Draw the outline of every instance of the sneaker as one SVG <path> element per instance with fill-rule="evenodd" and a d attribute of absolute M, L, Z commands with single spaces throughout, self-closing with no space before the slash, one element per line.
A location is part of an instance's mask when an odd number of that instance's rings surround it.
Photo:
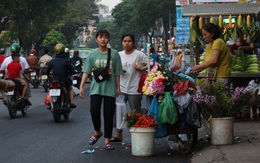
<path fill-rule="evenodd" d="M 6 100 L 3 100 L 3 104 L 6 105 L 7 105 L 7 104 Z"/>
<path fill-rule="evenodd" d="M 32 104 L 29 100 L 26 100 L 26 104 L 29 106 L 33 105 Z"/>

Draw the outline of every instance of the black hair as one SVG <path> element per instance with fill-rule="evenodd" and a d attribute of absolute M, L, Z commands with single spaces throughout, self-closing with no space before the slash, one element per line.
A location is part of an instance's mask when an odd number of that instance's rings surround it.
<path fill-rule="evenodd" d="M 133 43 L 134 46 L 135 44 L 135 36 L 134 35 L 130 33 L 126 33 L 125 35 L 124 33 L 121 39 L 122 42 L 125 37 L 130 37 L 132 39 Z"/>
<path fill-rule="evenodd" d="M 108 36 L 106 37 L 110 38 L 110 35 L 108 31 L 104 29 L 99 30 L 96 34 L 96 39 L 99 35 L 103 36 L 102 35 Z"/>
<path fill-rule="evenodd" d="M 154 53 L 155 51 L 154 47 L 150 47 L 150 53 Z"/>
<path fill-rule="evenodd" d="M 49 48 L 44 48 L 43 52 L 45 53 L 43 54 L 48 54 L 49 52 Z"/>
<path fill-rule="evenodd" d="M 203 25 L 202 29 L 206 30 L 208 32 L 213 34 L 212 39 L 214 40 L 220 37 L 222 33 L 222 31 L 219 26 L 216 25 L 212 23 L 207 23 Z"/>

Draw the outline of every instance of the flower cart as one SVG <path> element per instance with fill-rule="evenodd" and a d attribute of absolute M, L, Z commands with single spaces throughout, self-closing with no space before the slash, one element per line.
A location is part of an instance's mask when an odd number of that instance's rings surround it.
<path fill-rule="evenodd" d="M 154 117 L 158 124 L 159 128 L 156 129 L 155 138 L 164 137 L 170 135 L 174 135 L 179 146 L 179 151 L 185 154 L 190 152 L 193 146 L 197 143 L 198 135 L 198 126 L 194 125 L 192 121 L 194 120 L 190 114 L 192 109 L 194 115 L 197 114 L 197 120 L 199 117 L 198 107 L 194 112 L 194 104 L 192 98 L 189 98 L 189 101 L 185 104 L 179 104 L 174 101 L 174 98 L 179 99 L 176 94 L 174 97 L 173 81 L 175 75 L 166 67 L 156 64 L 151 70 L 146 79 L 142 90 L 145 95 L 149 95 L 154 97 L 149 110 L 149 114 Z M 178 77 L 178 81 L 187 81 L 184 85 L 189 87 L 188 79 L 183 77 Z M 189 123 L 187 123 L 187 119 L 189 119 Z M 179 107 L 182 107 L 181 112 Z M 183 96 L 180 97 L 184 100 Z M 194 89 L 194 83 L 193 86 Z"/>

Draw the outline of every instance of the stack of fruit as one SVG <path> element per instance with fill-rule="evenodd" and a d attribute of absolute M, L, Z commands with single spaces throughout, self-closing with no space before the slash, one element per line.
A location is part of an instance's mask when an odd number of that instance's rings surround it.
<path fill-rule="evenodd" d="M 231 73 L 259 73 L 259 64 L 258 59 L 256 54 L 249 55 L 245 54 L 242 54 L 238 55 L 232 55 L 231 62 Z"/>

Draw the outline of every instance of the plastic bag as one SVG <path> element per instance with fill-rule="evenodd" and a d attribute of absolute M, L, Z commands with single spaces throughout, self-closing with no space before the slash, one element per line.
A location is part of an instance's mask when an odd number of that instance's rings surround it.
<path fill-rule="evenodd" d="M 190 96 L 189 92 L 185 92 L 187 93 L 183 95 L 178 95 L 176 91 L 174 91 L 173 97 L 172 97 L 175 103 L 176 103 L 179 110 L 179 113 L 184 113 L 184 108 L 187 108 L 192 97 Z"/>
<path fill-rule="evenodd" d="M 79 94 L 79 89 L 77 87 L 73 86 L 72 86 L 74 94 L 74 96 L 80 95 Z"/>
<path fill-rule="evenodd" d="M 165 92 L 165 94 L 164 98 L 158 108 L 158 119 L 160 123 L 167 123 L 174 124 L 178 119 L 177 113 L 177 109 L 175 105 L 172 100 L 171 96 L 169 92 Z"/>
<path fill-rule="evenodd" d="M 157 97 L 155 97 L 155 99 L 154 97 L 150 106 L 149 111 L 150 112 L 149 115 L 153 117 L 158 124 L 158 128 L 156 128 L 155 137 L 156 138 L 160 138 L 168 136 L 168 133 L 166 124 L 161 124 L 159 121 L 158 123 L 158 108 L 160 104 Z"/>
<path fill-rule="evenodd" d="M 116 100 L 116 106 L 115 121 L 115 128 L 118 129 L 126 128 L 125 121 L 124 122 L 124 117 L 126 114 L 126 105 L 124 100 L 124 96 L 122 95 L 121 95 L 117 97 Z"/>
<path fill-rule="evenodd" d="M 45 105 L 50 105 L 51 101 L 50 103 L 50 97 L 49 92 L 48 92 L 45 97 L 44 102 Z"/>
<path fill-rule="evenodd" d="M 200 111 L 199 107 L 197 103 L 193 101 L 193 98 L 191 98 L 189 104 L 187 108 L 185 108 L 185 120 L 186 124 L 190 127 L 195 127 L 200 128 L 201 126 Z"/>

